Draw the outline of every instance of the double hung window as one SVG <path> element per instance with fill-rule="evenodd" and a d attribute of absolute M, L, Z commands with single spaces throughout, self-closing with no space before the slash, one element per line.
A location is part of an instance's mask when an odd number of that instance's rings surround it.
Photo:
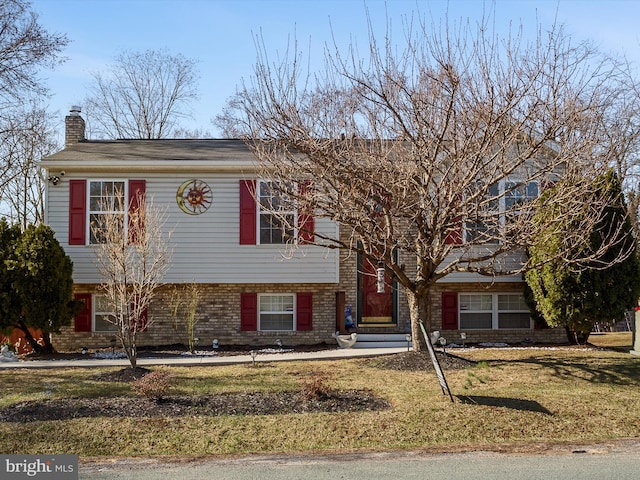
<path fill-rule="evenodd" d="M 295 294 L 260 294 L 258 298 L 258 323 L 259 321 L 258 329 L 262 331 L 292 331 L 296 329 L 295 320 Z"/>
<path fill-rule="evenodd" d="M 294 226 L 296 223 L 296 213 L 295 202 L 287 197 L 282 191 L 277 188 L 277 183 L 266 181 L 259 181 L 259 199 L 258 203 L 259 215 L 259 244 L 283 244 L 291 241 L 296 238 L 296 234 Z"/>
<path fill-rule="evenodd" d="M 501 180 L 500 182 L 490 185 L 482 197 L 477 199 L 477 204 L 472 213 L 465 221 L 465 242 L 492 244 L 499 243 L 501 235 L 514 215 L 522 213 L 527 203 L 538 197 L 539 193 L 538 183 L 534 181 L 526 182 L 520 182 L 508 180 Z"/>
<path fill-rule="evenodd" d="M 478 204 L 472 217 L 466 220 L 466 241 L 477 243 L 497 243 L 498 239 L 498 233 L 500 226 L 500 188 L 499 184 L 491 184 L 488 188 L 483 198 L 477 198 Z"/>
<path fill-rule="evenodd" d="M 116 317 L 106 296 L 98 294 L 94 295 L 93 330 L 95 332 L 113 332 L 117 331 L 116 321 Z"/>
<path fill-rule="evenodd" d="M 125 226 L 125 213 L 126 209 L 125 194 L 125 188 L 126 182 L 122 181 L 110 181 L 100 180 L 100 181 L 89 181 L 89 233 L 90 243 L 95 244 L 104 243 L 107 230 L 111 227 L 117 226 L 122 230 Z"/>
<path fill-rule="evenodd" d="M 530 312 L 522 294 L 502 293 L 467 293 L 459 295 L 459 329 L 531 329 L 531 321 Z"/>
<path fill-rule="evenodd" d="M 520 294 L 497 294 L 498 326 L 499 329 L 519 328 L 531 328 L 531 316 L 530 311 L 524 299 L 524 296 Z"/>
<path fill-rule="evenodd" d="M 491 329 L 493 322 L 493 306 L 491 294 L 460 294 L 459 298 L 460 312 L 460 329 Z"/>
<path fill-rule="evenodd" d="M 313 187 L 310 181 L 293 182 L 289 184 L 282 184 L 278 182 L 266 180 L 240 180 L 240 224 L 239 241 L 240 245 L 279 245 L 296 242 L 305 243 L 313 243 L 315 227 L 314 212 L 312 197 Z"/>
<path fill-rule="evenodd" d="M 511 182 L 505 182 L 505 210 L 508 212 L 513 212 L 518 210 L 522 206 L 538 197 L 539 193 L 538 183 L 536 182 L 521 183 Z"/>

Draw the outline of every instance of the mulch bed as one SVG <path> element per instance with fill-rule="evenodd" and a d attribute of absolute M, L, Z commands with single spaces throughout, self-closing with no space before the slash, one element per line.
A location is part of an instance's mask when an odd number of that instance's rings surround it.
<path fill-rule="evenodd" d="M 91 417 L 132 417 L 136 418 L 163 417 L 234 415 L 265 415 L 293 413 L 378 411 L 391 408 L 390 403 L 368 391 L 356 390 L 327 390 L 318 395 L 305 395 L 299 392 L 221 394 L 204 396 L 166 396 L 159 400 L 137 397 L 53 399 L 18 403 L 0 410 L 0 421 L 21 423 L 39 421 L 62 420 Z M 412 351 L 360 360 L 371 368 L 412 371 L 433 371 L 433 366 L 428 353 Z M 109 382 L 130 382 L 141 378 L 152 370 L 142 367 L 128 368 L 94 375 L 94 380 Z M 442 370 L 462 369 L 473 366 L 475 362 L 448 353 L 436 352 Z M 164 354 L 176 350 L 164 349 Z M 157 349 L 151 354 L 160 354 Z"/>
<path fill-rule="evenodd" d="M 373 367 L 391 370 L 420 371 L 424 370 L 433 371 L 433 365 L 430 357 L 427 352 L 416 352 L 410 351 L 401 353 L 373 358 L 368 360 L 369 365 Z M 476 362 L 448 352 L 444 353 L 437 351 L 436 355 L 439 364 L 442 370 L 456 370 L 474 366 Z"/>
<path fill-rule="evenodd" d="M 366 391 L 351 390 L 330 392 L 317 398 L 306 398 L 297 392 L 224 394 L 205 396 L 168 396 L 159 400 L 153 400 L 142 397 L 89 398 L 71 399 L 56 399 L 19 403 L 0 410 L 0 421 L 24 423 L 38 421 L 64 420 L 77 418 L 98 417 L 131 417 L 135 418 L 232 415 L 265 415 L 318 412 L 351 412 L 384 410 L 390 408 L 390 404 L 385 400 Z"/>

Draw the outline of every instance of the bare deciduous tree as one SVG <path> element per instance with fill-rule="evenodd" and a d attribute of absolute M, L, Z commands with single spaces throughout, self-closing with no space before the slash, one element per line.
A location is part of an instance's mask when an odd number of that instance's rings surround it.
<path fill-rule="evenodd" d="M 196 326 L 199 321 L 197 314 L 198 306 L 203 293 L 198 283 L 194 282 L 182 287 L 175 286 L 171 292 L 170 298 L 169 302 L 173 328 L 176 333 L 182 333 L 183 328 L 187 341 L 188 348 L 190 353 L 194 353 L 197 344 L 196 331 Z"/>
<path fill-rule="evenodd" d="M 173 135 L 180 119 L 189 115 L 189 104 L 197 98 L 197 75 L 196 62 L 179 54 L 172 55 L 165 51 L 148 50 L 143 52 L 124 52 L 118 55 L 108 73 L 93 73 L 94 82 L 89 96 L 85 102 L 88 128 L 107 138 L 129 138 L 152 139 L 166 138 Z"/>
<path fill-rule="evenodd" d="M 22 0 L 3 0 L 0 4 L 0 119 L 5 109 L 21 105 L 24 93 L 35 93 L 42 94 L 46 92 L 39 79 L 38 75 L 40 68 L 51 68 L 60 61 L 59 53 L 68 42 L 66 36 L 47 32 L 38 22 L 38 16 L 31 8 L 29 2 Z"/>
<path fill-rule="evenodd" d="M 628 79 L 618 61 L 601 55 L 588 43 L 574 44 L 561 28 L 539 33 L 535 42 L 526 43 L 516 36 L 501 39 L 487 30 L 485 25 L 436 26 L 421 22 L 408 22 L 403 46 L 395 45 L 389 36 L 382 45 L 370 33 L 368 57 L 360 57 L 355 46 L 344 56 L 338 48 L 326 51 L 324 71 L 309 75 L 296 48 L 283 61 L 271 63 L 261 41 L 254 77 L 241 88 L 217 123 L 231 136 L 243 136 L 256 153 L 261 176 L 274 182 L 284 194 L 314 208 L 315 215 L 340 224 L 340 237 L 315 231 L 315 244 L 358 252 L 375 265 L 381 262 L 388 273 L 404 287 L 410 307 L 413 339 L 421 339 L 419 322 L 431 329 L 431 293 L 437 281 L 461 271 L 492 277 L 519 274 L 532 266 L 521 253 L 547 228 L 529 221 L 540 202 L 531 202 L 546 185 L 563 180 L 564 192 L 539 207 L 551 209 L 562 203 L 562 212 L 575 212 L 577 229 L 565 232 L 566 245 L 584 244 L 583 232 L 597 222 L 607 202 L 598 200 L 592 184 L 599 170 L 613 161 L 615 146 L 625 132 L 612 128 L 607 119 L 628 115 L 615 100 Z M 587 249 L 571 248 L 557 254 L 578 268 L 592 264 L 601 252 L 590 252 L 587 259 L 568 254 Z M 313 188 L 296 188 L 299 181 L 312 182 Z M 416 340 L 414 349 L 423 348 Z"/>
<path fill-rule="evenodd" d="M 169 265 L 171 254 L 168 235 L 163 229 L 165 222 L 165 212 L 153 205 L 151 199 L 147 199 L 142 195 L 138 195 L 129 208 L 128 222 L 123 214 L 104 214 L 91 225 L 92 235 L 101 241 L 95 250 L 98 270 L 102 277 L 101 290 L 105 297 L 111 314 L 106 320 L 116 327 L 115 334 L 120 342 L 133 369 L 137 366 L 137 342 L 138 334 L 146 329 L 154 320 L 148 314 L 148 308 L 158 289 Z M 113 205 L 105 205 L 104 212 L 123 212 L 124 196 L 120 191 L 110 198 Z"/>
<path fill-rule="evenodd" d="M 44 221 L 44 201 L 45 179 L 38 163 L 40 159 L 55 152 L 58 148 L 52 115 L 36 102 L 30 102 L 27 106 L 13 111 L 10 118 L 6 119 L 6 129 L 0 133 L 0 156 L 5 170 L 0 178 L 0 200 L 4 205 L 5 214 L 14 222 L 19 223 L 23 231 L 29 223 L 39 223 Z"/>
<path fill-rule="evenodd" d="M 636 239 L 640 239 L 640 224 L 639 220 L 640 210 L 640 84 L 632 76 L 628 80 L 628 88 L 621 90 L 613 100 L 618 102 L 619 106 L 617 110 L 627 112 L 623 116 L 615 115 L 607 120 L 611 127 L 611 131 L 615 133 L 614 144 L 614 157 L 612 163 L 618 177 L 622 181 L 623 190 L 626 194 L 627 204 Z"/>
<path fill-rule="evenodd" d="M 24 122 L 17 117 L 24 105 L 29 103 L 29 97 L 42 96 L 47 93 L 38 76 L 41 69 L 51 68 L 61 61 L 60 52 L 68 42 L 66 36 L 47 32 L 38 22 L 38 17 L 26 0 L 5 0 L 0 2 L 0 133 L 3 151 L 0 155 L 0 207 L 3 211 L 9 208 L 6 201 L 15 197 L 14 192 L 6 192 L 7 184 L 14 181 L 23 170 L 23 165 L 11 151 L 13 145 L 19 136 L 24 142 L 30 131 L 28 120 Z M 41 186 L 38 181 L 28 187 Z"/>
<path fill-rule="evenodd" d="M 203 139 L 214 138 L 211 132 L 202 128 L 192 129 L 183 128 L 179 127 L 174 129 L 172 137 L 182 139 Z"/>

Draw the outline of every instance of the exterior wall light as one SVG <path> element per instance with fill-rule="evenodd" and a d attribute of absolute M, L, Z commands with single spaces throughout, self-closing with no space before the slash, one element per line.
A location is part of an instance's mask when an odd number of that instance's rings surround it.
<path fill-rule="evenodd" d="M 65 171 L 60 171 L 58 175 L 52 175 L 47 178 L 47 180 L 53 184 L 55 186 L 59 184 L 61 180 L 61 177 L 65 175 Z"/>

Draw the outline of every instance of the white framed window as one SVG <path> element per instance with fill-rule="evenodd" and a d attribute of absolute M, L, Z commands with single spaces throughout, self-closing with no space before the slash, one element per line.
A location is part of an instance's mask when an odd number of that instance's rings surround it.
<path fill-rule="evenodd" d="M 459 326 L 460 330 L 493 329 L 532 329 L 531 314 L 522 294 L 518 293 L 460 293 L 459 298 Z"/>
<path fill-rule="evenodd" d="M 519 214 L 527 203 L 539 197 L 539 185 L 537 181 L 522 182 L 514 179 L 503 179 L 499 182 L 488 186 L 484 199 L 478 199 L 479 203 L 475 217 L 465 219 L 465 242 L 496 244 L 499 240 L 498 229 L 503 229 L 510 216 Z"/>
<path fill-rule="evenodd" d="M 263 331 L 292 331 L 296 330 L 295 307 L 295 294 L 258 294 L 258 330 Z"/>
<path fill-rule="evenodd" d="M 504 195 L 505 211 L 509 212 L 516 211 L 521 206 L 537 198 L 539 194 L 538 182 L 531 182 L 525 183 L 511 182 L 507 181 L 505 184 L 505 193 Z"/>
<path fill-rule="evenodd" d="M 127 204 L 125 200 L 126 196 L 126 182 L 122 180 L 89 180 L 88 210 L 89 243 L 92 244 L 104 243 L 104 235 L 101 233 L 107 217 L 117 217 L 122 224 L 123 232 L 126 227 L 126 208 Z"/>
<path fill-rule="evenodd" d="M 296 238 L 296 229 L 291 226 L 296 225 L 297 215 L 295 201 L 287 198 L 277 187 L 274 182 L 261 180 L 258 183 L 258 200 L 257 204 L 258 212 L 258 233 L 259 244 L 284 244 L 291 241 Z"/>
<path fill-rule="evenodd" d="M 492 329 L 493 321 L 493 299 L 491 294 L 459 294 L 459 321 L 460 329 Z"/>
<path fill-rule="evenodd" d="M 117 327 L 115 323 L 114 324 L 116 317 L 105 295 L 99 294 L 95 294 L 93 297 L 92 331 L 99 333 L 112 333 L 117 331 Z"/>
<path fill-rule="evenodd" d="M 497 301 L 498 329 L 522 328 L 531 328 L 531 315 L 528 307 L 522 294 L 497 294 Z"/>
<path fill-rule="evenodd" d="M 468 218 L 465 223 L 465 238 L 466 242 L 497 244 L 498 232 L 500 225 L 499 211 L 500 212 L 500 184 L 491 184 L 488 188 L 484 199 L 477 198 L 478 203 L 475 218 Z"/>

